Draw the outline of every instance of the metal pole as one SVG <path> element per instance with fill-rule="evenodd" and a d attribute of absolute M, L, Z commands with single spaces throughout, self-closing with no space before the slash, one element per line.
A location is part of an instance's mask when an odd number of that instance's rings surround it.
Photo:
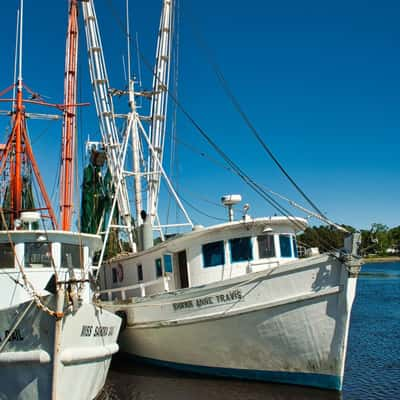
<path fill-rule="evenodd" d="M 60 195 L 61 225 L 62 229 L 68 231 L 71 229 L 73 206 L 74 180 L 74 166 L 75 162 L 74 158 L 76 127 L 76 104 L 77 72 L 78 48 L 78 9 L 77 0 L 70 0 L 68 27 L 66 44 L 64 88 L 64 101 L 65 107 L 62 140 L 62 167 L 60 183 Z"/>

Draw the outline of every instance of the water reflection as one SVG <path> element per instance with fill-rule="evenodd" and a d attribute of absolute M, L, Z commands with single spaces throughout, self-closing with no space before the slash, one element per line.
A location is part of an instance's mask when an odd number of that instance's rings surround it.
<path fill-rule="evenodd" d="M 236 400 L 342 400 L 342 396 L 338 392 L 288 385 L 213 378 L 179 372 L 164 368 L 156 367 L 118 357 L 113 362 L 102 399 L 107 400 L 215 400 L 227 399 Z"/>

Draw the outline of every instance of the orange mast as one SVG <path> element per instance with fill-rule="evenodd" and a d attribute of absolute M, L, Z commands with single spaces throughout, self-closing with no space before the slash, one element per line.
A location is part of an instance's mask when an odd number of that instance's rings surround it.
<path fill-rule="evenodd" d="M 70 230 L 72 217 L 73 207 L 74 171 L 74 158 L 75 144 L 76 122 L 76 97 L 77 75 L 78 39 L 78 9 L 77 0 L 70 0 L 69 9 L 69 16 L 67 37 L 66 44 L 66 56 L 64 86 L 64 105 L 65 103 L 63 130 L 62 147 L 62 163 L 60 185 L 60 199 L 61 221 L 61 226 L 63 230 Z"/>
<path fill-rule="evenodd" d="M 22 211 L 26 209 L 26 204 L 23 204 L 24 192 L 27 197 L 29 188 L 24 183 L 24 174 L 27 170 L 27 165 L 29 164 L 36 178 L 43 199 L 45 203 L 45 208 L 34 208 L 34 210 L 47 210 L 49 215 L 42 215 L 42 217 L 50 217 L 53 228 L 57 227 L 55 215 L 48 196 L 35 159 L 26 129 L 26 118 L 23 95 L 22 64 L 22 33 L 23 11 L 23 3 L 22 1 L 19 16 L 19 71 L 17 83 L 6 89 L 1 94 L 7 93 L 11 89 L 17 86 L 16 99 L 11 99 L 14 105 L 13 110 L 13 125 L 11 133 L 0 155 L 0 175 L 8 171 L 9 183 L 8 189 L 9 195 L 9 200 L 7 206 L 4 210 L 9 217 L 9 229 L 15 228 L 15 220 L 19 218 Z M 41 101 L 30 100 L 40 105 Z M 5 198 L 0 206 L 4 208 Z M 3 101 L 10 101 L 7 99 L 0 99 Z M 29 171 L 27 176 L 29 177 Z"/>

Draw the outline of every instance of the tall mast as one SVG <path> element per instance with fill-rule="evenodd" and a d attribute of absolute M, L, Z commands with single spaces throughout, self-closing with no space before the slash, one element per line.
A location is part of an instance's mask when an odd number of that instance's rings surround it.
<path fill-rule="evenodd" d="M 13 111 L 13 125 L 11 133 L 3 150 L 0 156 L 0 175 L 4 173 L 7 169 L 9 176 L 9 198 L 4 197 L 2 206 L 9 217 L 9 228 L 15 228 L 15 220 L 19 218 L 21 213 L 24 209 L 47 210 L 49 215 L 42 215 L 45 217 L 49 217 L 52 223 L 53 227 L 57 226 L 55 215 L 48 196 L 36 162 L 26 129 L 26 119 L 23 95 L 23 89 L 24 87 L 22 75 L 23 11 L 24 2 L 21 0 L 19 14 L 19 32 L 18 55 L 18 74 L 17 81 L 13 87 L 17 89 L 15 98 L 11 100 L 14 104 Z M 30 182 L 30 173 L 32 169 L 35 176 L 43 199 L 45 203 L 45 208 L 34 208 Z M 32 100 L 28 101 L 32 103 L 40 104 L 40 101 Z M 7 99 L 2 99 L 2 101 L 10 101 Z M 30 164 L 31 169 L 26 167 Z"/>
<path fill-rule="evenodd" d="M 14 123 L 15 141 L 15 163 L 14 163 L 11 178 L 14 181 L 11 185 L 11 209 L 15 211 L 11 219 L 18 218 L 22 203 L 22 177 L 21 173 L 22 165 L 22 137 L 25 124 L 25 115 L 24 111 L 22 89 L 23 89 L 22 82 L 22 59 L 23 37 L 23 10 L 24 2 L 21 0 L 20 6 L 19 37 L 19 60 L 17 84 L 17 91 L 15 109 L 15 119 Z"/>
<path fill-rule="evenodd" d="M 129 104 L 130 110 L 127 127 L 131 125 L 132 145 L 132 151 L 134 184 L 135 200 L 136 222 L 138 226 L 143 223 L 141 215 L 141 212 L 143 208 L 142 201 L 142 189 L 141 178 L 140 159 L 139 138 L 138 123 L 137 125 L 138 118 L 136 106 L 134 83 L 134 80 L 131 75 L 131 50 L 130 52 L 131 44 L 129 14 L 129 0 L 126 0 L 126 19 L 127 41 L 128 88 Z"/>
<path fill-rule="evenodd" d="M 67 36 L 66 43 L 66 54 L 64 84 L 64 105 L 65 103 L 62 142 L 62 164 L 60 184 L 60 200 L 61 222 L 61 229 L 69 231 L 71 228 L 71 224 L 73 209 L 74 178 L 74 160 L 76 127 L 76 103 L 78 44 L 78 7 L 77 0 L 69 0 L 69 15 Z"/>
<path fill-rule="evenodd" d="M 129 240 L 133 248 L 132 221 L 127 186 L 125 180 L 124 162 L 125 158 L 123 149 L 127 147 L 127 141 L 123 140 L 121 144 L 115 120 L 114 108 L 111 94 L 100 34 L 93 0 L 83 1 L 82 6 L 88 52 L 89 68 L 97 114 L 100 124 L 100 130 L 102 137 L 102 145 L 104 146 L 107 156 L 107 164 L 112 178 L 116 193 L 115 198 L 117 202 L 119 214 L 123 221 L 124 225 L 118 227 L 124 229 L 128 232 Z M 114 214 L 112 210 L 110 219 Z"/>
<path fill-rule="evenodd" d="M 156 62 L 153 79 L 153 94 L 151 104 L 151 125 L 149 133 L 152 146 L 154 150 L 149 157 L 149 164 L 148 169 L 152 174 L 149 179 L 149 183 L 147 205 L 147 209 L 151 217 L 151 221 L 153 224 L 157 214 L 158 200 L 160 185 L 161 172 L 160 168 L 163 158 L 164 143 L 166 123 L 168 86 L 169 82 L 170 68 L 172 33 L 174 0 L 164 0 L 160 23 L 157 45 Z"/>

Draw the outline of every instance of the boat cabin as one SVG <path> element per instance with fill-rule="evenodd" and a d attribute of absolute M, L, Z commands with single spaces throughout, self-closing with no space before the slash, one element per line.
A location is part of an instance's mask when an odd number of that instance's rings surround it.
<path fill-rule="evenodd" d="M 203 285 L 263 270 L 298 259 L 298 253 L 296 239 L 296 232 L 305 228 L 307 224 L 306 220 L 297 218 L 292 222 L 284 217 L 272 217 L 230 222 L 206 228 L 202 227 L 195 227 L 191 232 L 176 236 L 146 250 L 135 254 L 130 257 L 125 256 L 111 260 L 101 273 L 102 286 L 112 290 L 106 290 L 109 299 L 149 295 L 161 292 Z M 122 294 L 121 287 L 126 287 Z"/>
<path fill-rule="evenodd" d="M 67 274 L 68 269 L 72 267 L 79 277 L 81 266 L 88 270 L 95 252 L 100 250 L 102 242 L 100 236 L 62 231 L 20 230 L 0 231 L 0 283 L 2 290 L 0 297 L 0 309 L 19 302 L 25 301 L 31 297 L 21 285 L 15 285 L 14 279 L 22 283 L 23 279 L 20 272 L 21 266 L 34 287 L 38 289 L 40 294 L 45 293 L 44 288 L 53 274 L 55 269 L 61 274 L 60 279 L 64 278 L 62 274 Z"/>

